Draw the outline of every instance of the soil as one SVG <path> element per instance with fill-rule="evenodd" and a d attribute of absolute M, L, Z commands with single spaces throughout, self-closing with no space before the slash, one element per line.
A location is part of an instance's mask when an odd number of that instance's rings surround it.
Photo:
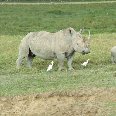
<path fill-rule="evenodd" d="M 89 89 L 82 88 L 76 91 L 55 92 L 43 93 L 28 95 L 22 96 L 24 95 L 19 96 L 9 97 L 0 97 L 0 116 L 109 116 L 112 110 L 116 110 L 111 108 L 113 107 L 106 107 L 107 105 L 107 103 L 116 103 L 116 88 L 111 88 L 107 89 L 101 88 L 91 88 L 93 89 L 87 88 Z"/>

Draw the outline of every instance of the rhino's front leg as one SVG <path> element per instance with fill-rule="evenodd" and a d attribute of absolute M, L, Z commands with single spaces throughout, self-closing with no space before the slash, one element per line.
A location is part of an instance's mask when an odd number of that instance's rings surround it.
<path fill-rule="evenodd" d="M 63 54 L 57 54 L 58 64 L 58 70 L 60 71 L 64 69 L 64 63 L 65 55 Z"/>
<path fill-rule="evenodd" d="M 67 60 L 68 70 L 74 70 L 74 68 L 72 66 L 73 57 L 71 56 L 72 57 L 68 57 Z"/>

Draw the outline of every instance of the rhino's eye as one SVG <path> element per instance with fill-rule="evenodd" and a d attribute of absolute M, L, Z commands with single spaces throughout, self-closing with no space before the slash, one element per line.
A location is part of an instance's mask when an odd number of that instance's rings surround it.
<path fill-rule="evenodd" d="M 78 43 L 77 44 L 78 46 Z"/>

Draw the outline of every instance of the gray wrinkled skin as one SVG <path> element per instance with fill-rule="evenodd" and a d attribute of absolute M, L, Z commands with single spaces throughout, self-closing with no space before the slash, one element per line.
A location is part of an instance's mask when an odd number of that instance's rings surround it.
<path fill-rule="evenodd" d="M 88 47 L 88 42 L 83 39 L 81 33 L 79 32 L 77 32 L 72 28 L 71 27 L 63 30 L 61 30 L 55 33 L 46 32 L 46 31 L 35 32 L 31 32 L 26 35 L 21 42 L 20 46 L 19 47 L 19 53 L 18 58 L 16 62 L 17 64 L 17 68 L 19 68 L 22 62 L 23 58 L 26 58 L 28 66 L 29 67 L 31 68 L 33 58 L 36 56 L 37 56 L 40 58 L 47 60 L 56 59 L 58 60 L 58 64 L 59 70 L 61 70 L 63 69 L 64 61 L 65 57 L 67 60 L 68 69 L 71 70 L 73 69 L 72 64 L 73 56 L 75 52 L 81 53 L 84 54 L 88 54 L 90 51 Z"/>
<path fill-rule="evenodd" d="M 113 48 L 112 46 L 111 53 L 111 58 L 112 64 L 115 64 L 116 62 L 116 46 L 114 46 Z"/>

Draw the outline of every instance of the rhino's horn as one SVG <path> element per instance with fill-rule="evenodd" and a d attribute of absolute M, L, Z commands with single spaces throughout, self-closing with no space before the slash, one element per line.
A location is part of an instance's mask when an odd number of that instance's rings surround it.
<path fill-rule="evenodd" d="M 84 27 L 81 29 L 80 29 L 79 33 L 83 33 L 84 31 Z"/>
<path fill-rule="evenodd" d="M 83 30 L 81 28 L 79 32 L 82 33 Z"/>

